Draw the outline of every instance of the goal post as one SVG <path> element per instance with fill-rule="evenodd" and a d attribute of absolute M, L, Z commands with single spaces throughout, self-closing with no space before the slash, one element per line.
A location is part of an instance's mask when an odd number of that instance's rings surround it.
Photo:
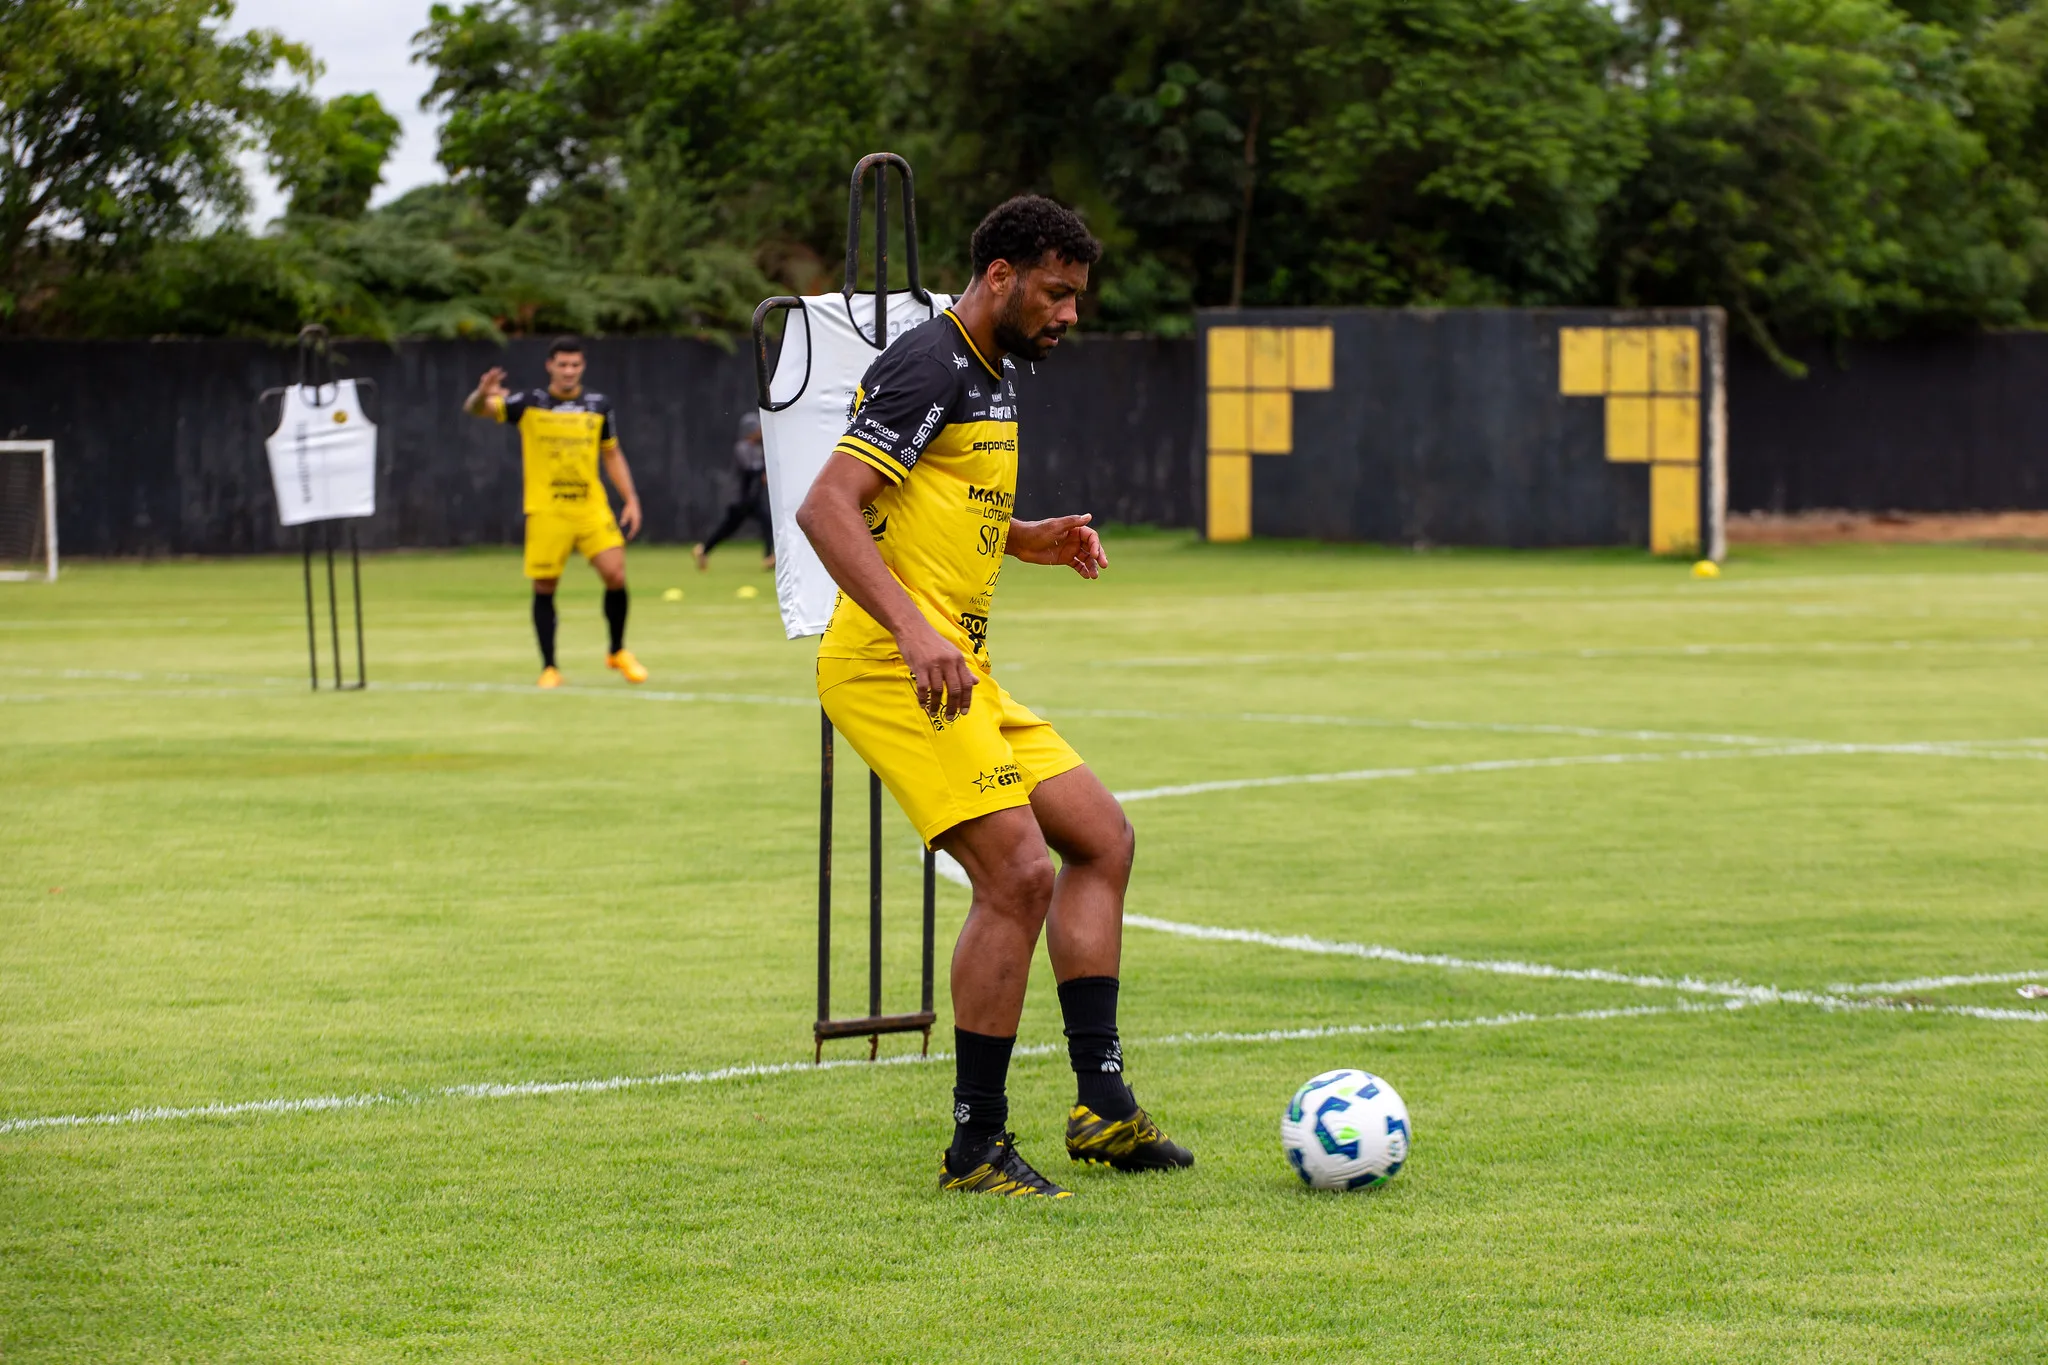
<path fill-rule="evenodd" d="M 58 553 L 53 440 L 9 440 L 0 442 L 0 581 L 56 581 L 58 574 Z"/>

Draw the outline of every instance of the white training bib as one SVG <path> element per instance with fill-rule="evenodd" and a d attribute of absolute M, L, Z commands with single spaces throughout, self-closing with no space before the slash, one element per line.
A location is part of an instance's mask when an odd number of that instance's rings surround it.
<path fill-rule="evenodd" d="M 873 335 L 874 298 L 871 292 L 850 298 L 834 293 L 803 298 L 801 307 L 790 309 L 770 394 L 774 402 L 795 401 L 782 411 L 760 413 L 775 543 L 777 597 L 788 639 L 823 633 L 830 622 L 838 589 L 794 519 L 832 449 L 848 427 L 854 395 L 863 374 L 881 353 L 864 335 Z M 887 339 L 889 343 L 951 306 L 952 297 L 932 291 L 929 306 L 906 291 L 888 295 Z"/>
<path fill-rule="evenodd" d="M 375 512 L 376 428 L 363 415 L 354 379 L 343 379 L 324 386 L 294 386 L 284 390 L 281 422 L 265 442 L 282 526 L 292 526 L 332 519 L 369 517 Z"/>

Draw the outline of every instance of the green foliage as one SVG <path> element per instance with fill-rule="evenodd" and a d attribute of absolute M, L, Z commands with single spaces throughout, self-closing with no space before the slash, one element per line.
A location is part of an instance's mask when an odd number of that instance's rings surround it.
<path fill-rule="evenodd" d="M 435 75 L 427 103 L 447 116 L 439 151 L 450 185 L 365 213 L 397 127 L 369 95 L 326 103 L 262 84 L 263 63 L 306 58 L 268 38 L 224 46 L 210 35 L 226 0 L 30 0 L 4 72 L 95 70 L 48 56 L 81 44 L 73 13 L 112 14 L 152 99 L 199 130 L 179 141 L 119 132 L 169 168 L 155 181 L 116 168 L 41 217 L 37 246 L 57 262 L 32 310 L 44 329 L 287 332 L 304 320 L 372 334 L 501 335 L 551 327 L 713 331 L 740 327 L 762 293 L 836 284 L 848 168 L 862 152 L 890 147 L 917 166 L 927 280 L 959 289 L 971 227 L 995 201 L 1026 190 L 1078 206 L 1108 247 L 1083 318 L 1093 328 L 1186 332 L 1195 308 L 1232 304 L 1722 304 L 1757 342 L 1887 335 L 1916 328 L 2023 324 L 2048 314 L 2048 0 L 1658 0 L 1617 11 L 1593 0 L 490 0 L 433 7 L 415 49 Z M 228 152 L 263 138 L 292 204 L 267 237 L 191 235 L 242 202 Z M 167 73 L 135 56 L 150 26 L 178 26 L 214 56 Z M 17 154 L 3 208 L 27 203 Z"/>
<path fill-rule="evenodd" d="M 2026 293 L 2044 258 L 2039 195 L 2025 177 L 1991 159 L 1985 135 L 1970 125 L 1968 45 L 1947 29 L 1913 22 L 1882 0 L 1722 0 L 1705 14 L 1644 12 L 1644 24 L 1671 34 L 1651 51 L 1647 156 L 1608 226 L 1616 296 L 1624 303 L 1721 302 L 1767 347 L 1776 336 L 1883 336 L 1918 324 L 2021 323 Z"/>
<path fill-rule="evenodd" d="M 304 116 L 313 61 L 306 50 L 264 30 L 225 40 L 219 30 L 232 11 L 231 0 L 9 0 L 0 20 L 0 316 L 10 323 L 67 272 L 131 260 L 151 243 L 245 208 L 248 199 L 234 158 L 280 123 Z M 272 83 L 281 67 L 288 84 Z"/>
<path fill-rule="evenodd" d="M 400 135 L 400 121 L 384 109 L 374 94 L 344 94 L 329 101 L 310 117 L 282 126 L 271 142 L 271 168 L 290 197 L 290 211 L 293 215 L 360 218 L 381 179 L 384 163 Z"/>

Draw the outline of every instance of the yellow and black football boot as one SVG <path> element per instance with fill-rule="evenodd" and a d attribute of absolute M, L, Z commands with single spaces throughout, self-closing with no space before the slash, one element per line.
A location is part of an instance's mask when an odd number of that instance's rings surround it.
<path fill-rule="evenodd" d="M 1120 1171 L 1185 1169 L 1194 1165 L 1194 1155 L 1167 1137 L 1141 1107 L 1124 1120 L 1112 1121 L 1104 1118 L 1085 1105 L 1076 1104 L 1069 1113 L 1066 1140 L 1068 1155 L 1075 1161 L 1108 1166 Z"/>
<path fill-rule="evenodd" d="M 1046 1179 L 1027 1163 L 1016 1150 L 1014 1136 L 1005 1131 L 984 1150 L 978 1163 L 965 1172 L 955 1173 L 942 1152 L 940 1190 L 945 1191 L 992 1194 L 1010 1197 L 1062 1199 L 1072 1197 L 1071 1192 Z"/>

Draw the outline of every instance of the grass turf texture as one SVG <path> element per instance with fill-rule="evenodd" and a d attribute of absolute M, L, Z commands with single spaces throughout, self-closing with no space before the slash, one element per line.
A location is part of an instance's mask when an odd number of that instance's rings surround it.
<path fill-rule="evenodd" d="M 604 671 L 595 581 L 565 580 L 562 693 L 540 695 L 513 554 L 388 555 L 365 563 L 372 692 L 307 695 L 296 563 L 76 564 L 61 583 L 0 594 L 0 731 L 12 791 L 0 885 L 0 1119 L 310 1096 L 386 1095 L 375 1108 L 0 1133 L 0 1355 L 10 1360 L 471 1358 L 748 1360 L 2009 1359 L 2048 1355 L 2048 1173 L 2039 1120 L 2048 1030 L 2034 1023 L 1795 1006 L 1285 1041 L 1143 1040 L 1715 1001 L 1676 992 L 1454 972 L 1129 931 L 1123 1016 L 1138 1093 L 1201 1160 L 1185 1177 L 1133 1178 L 1068 1168 L 1057 1139 L 1072 1080 L 1058 1051 L 1018 1061 L 1012 1107 L 1025 1153 L 1081 1193 L 1056 1207 L 938 1196 L 950 1066 L 907 1064 L 514 1099 L 436 1094 L 467 1083 L 629 1077 L 809 1058 L 817 726 L 807 645 L 782 642 L 766 580 L 739 554 L 698 576 L 680 551 L 635 549 L 633 646 L 656 674 L 638 693 Z M 1986 740 L 1997 753 L 2042 753 L 2043 560 L 2025 553 L 1926 547 L 1750 550 L 1712 584 L 1631 554 L 1409 554 L 1117 533 L 1102 583 L 1012 565 L 991 640 L 1007 686 L 1051 715 L 1116 790 L 1345 770 L 1739 749 L 1722 741 L 1573 734 L 1550 726 L 1867 743 Z M 2040 893 L 2040 761 L 1942 754 L 1811 754 L 1514 768 L 1158 797 L 1130 805 L 1141 848 L 1131 911 L 1169 920 L 1460 954 L 1798 986 L 2048 967 Z M 1418 1138 L 1409 1170 L 1371 1196 L 1308 1196 L 1278 1154 L 1278 1111 L 1301 1079 L 1336 1064 L 1376 1069 L 1408 1099 Z M 842 781 L 838 1005 L 864 1004 L 864 783 Z M 888 1009 L 914 1005 L 915 839 L 890 807 Z M 1058 1010 L 1041 960 L 1021 1040 L 1056 1044 Z M 2008 984 L 1919 991 L 1928 1002 L 2023 1007 Z M 965 894 L 941 885 L 941 1043 L 944 960 Z"/>

